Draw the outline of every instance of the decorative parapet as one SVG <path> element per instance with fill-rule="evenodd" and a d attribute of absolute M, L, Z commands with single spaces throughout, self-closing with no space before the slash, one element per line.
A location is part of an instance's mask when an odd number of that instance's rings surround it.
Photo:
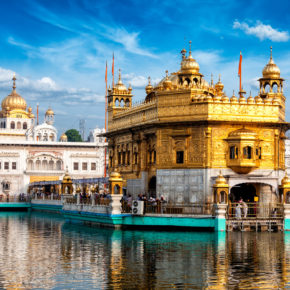
<path fill-rule="evenodd" d="M 155 100 L 150 102 L 141 104 L 127 109 L 114 115 L 112 122 L 109 123 L 108 127 L 108 131 L 112 131 L 117 130 L 121 128 L 125 128 L 142 124 L 155 122 L 157 119 L 157 103 Z"/>

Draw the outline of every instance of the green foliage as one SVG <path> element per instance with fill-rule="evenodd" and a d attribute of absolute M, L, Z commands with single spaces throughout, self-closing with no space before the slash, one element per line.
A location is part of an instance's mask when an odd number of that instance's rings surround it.
<path fill-rule="evenodd" d="M 83 141 L 81 136 L 78 130 L 74 129 L 70 129 L 65 132 L 66 136 L 67 134 L 68 142 L 81 142 Z"/>

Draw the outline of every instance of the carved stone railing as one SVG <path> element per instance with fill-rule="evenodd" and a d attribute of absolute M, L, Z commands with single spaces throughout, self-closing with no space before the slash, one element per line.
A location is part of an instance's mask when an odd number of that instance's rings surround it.
<path fill-rule="evenodd" d="M 109 131 L 113 131 L 117 129 L 129 127 L 147 123 L 151 123 L 157 120 L 157 106 L 156 101 L 151 101 L 153 102 L 143 103 L 134 107 L 132 107 L 129 109 L 116 114 L 113 118 L 113 122 L 109 124 Z"/>

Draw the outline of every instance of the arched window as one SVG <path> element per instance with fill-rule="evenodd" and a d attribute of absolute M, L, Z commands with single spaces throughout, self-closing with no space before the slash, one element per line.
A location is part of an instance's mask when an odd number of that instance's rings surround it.
<path fill-rule="evenodd" d="M 3 128 L 6 128 L 6 122 L 3 123 Z"/>
<path fill-rule="evenodd" d="M 43 160 L 42 163 L 42 170 L 48 170 L 48 164 L 47 160 Z"/>
<path fill-rule="evenodd" d="M 54 162 L 55 161 L 51 160 L 50 159 L 48 169 L 51 170 L 55 169 L 54 168 Z"/>
<path fill-rule="evenodd" d="M 265 93 L 269 93 L 270 91 L 270 86 L 267 82 L 264 86 L 264 91 Z"/>
<path fill-rule="evenodd" d="M 21 122 L 17 122 L 17 129 L 21 129 L 22 125 L 21 127 Z"/>
<path fill-rule="evenodd" d="M 119 99 L 116 99 L 115 102 L 115 107 L 119 107 Z"/>
<path fill-rule="evenodd" d="M 37 160 L 36 163 L 36 170 L 40 170 L 40 166 L 41 164 L 40 160 Z"/>
<path fill-rule="evenodd" d="M 272 91 L 273 93 L 277 93 L 278 91 L 278 87 L 277 83 L 273 83 L 272 86 Z"/>
<path fill-rule="evenodd" d="M 33 162 L 34 161 L 30 160 L 28 162 L 28 170 L 33 170 Z"/>
<path fill-rule="evenodd" d="M 61 170 L 62 168 L 62 163 L 59 159 L 56 163 L 56 170 Z"/>
<path fill-rule="evenodd" d="M 225 191 L 221 191 L 220 194 L 220 203 L 223 203 L 221 204 L 226 203 L 227 203 L 227 195 Z"/>
<path fill-rule="evenodd" d="M 121 99 L 120 104 L 121 107 L 124 107 L 124 99 Z"/>
<path fill-rule="evenodd" d="M 43 141 L 48 141 L 48 136 L 46 132 L 43 137 Z"/>
<path fill-rule="evenodd" d="M 187 85 L 189 85 L 191 82 L 189 78 L 186 78 L 185 80 Z"/>
<path fill-rule="evenodd" d="M 130 106 L 130 102 L 129 99 L 126 99 L 125 106 L 128 107 Z"/>
<path fill-rule="evenodd" d="M 27 129 L 27 123 L 25 121 L 23 124 L 23 129 Z"/>
<path fill-rule="evenodd" d="M 290 191 L 286 192 L 286 203 L 289 204 L 290 204 Z"/>
<path fill-rule="evenodd" d="M 10 128 L 12 129 L 15 129 L 15 122 L 13 120 L 10 124 Z"/>
<path fill-rule="evenodd" d="M 119 185 L 115 185 L 114 190 L 114 194 L 120 194 L 120 186 Z"/>
<path fill-rule="evenodd" d="M 247 146 L 243 148 L 243 158 L 246 159 L 252 159 L 252 148 L 253 147 Z"/>
<path fill-rule="evenodd" d="M 230 153 L 229 151 L 230 155 L 230 159 L 237 159 L 238 157 L 238 148 L 235 146 L 231 146 L 230 149 Z"/>
<path fill-rule="evenodd" d="M 53 141 L 55 140 L 55 138 L 53 134 L 50 135 L 50 140 Z"/>

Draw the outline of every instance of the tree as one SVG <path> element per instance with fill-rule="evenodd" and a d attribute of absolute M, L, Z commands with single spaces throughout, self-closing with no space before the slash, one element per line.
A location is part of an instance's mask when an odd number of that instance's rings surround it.
<path fill-rule="evenodd" d="M 81 142 L 83 141 L 80 134 L 78 130 L 74 129 L 70 129 L 65 132 L 65 133 L 68 139 L 68 142 Z"/>

